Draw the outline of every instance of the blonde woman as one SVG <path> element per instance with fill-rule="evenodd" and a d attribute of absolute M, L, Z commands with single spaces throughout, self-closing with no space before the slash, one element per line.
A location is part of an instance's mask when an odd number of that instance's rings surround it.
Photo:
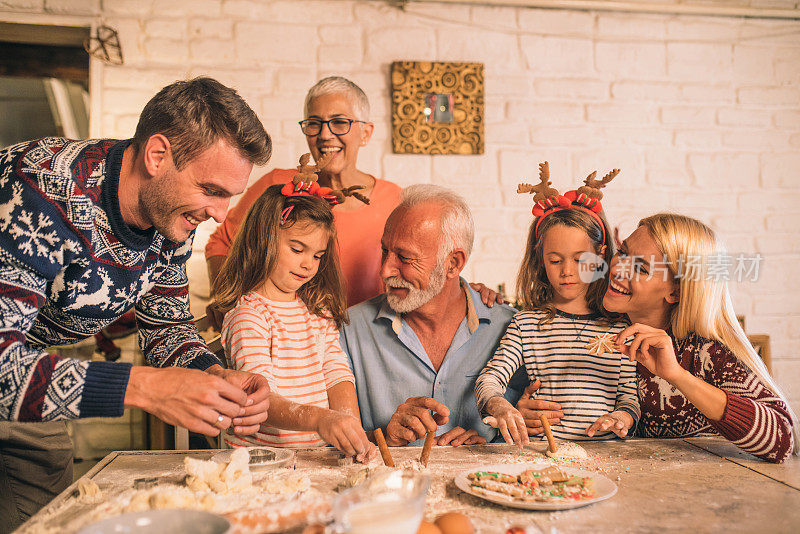
<path fill-rule="evenodd" d="M 784 396 L 748 340 L 735 316 L 726 282 L 722 277 L 707 276 L 703 268 L 690 270 L 689 266 L 709 266 L 709 259 L 724 253 L 712 230 L 702 223 L 689 217 L 663 213 L 643 219 L 612 260 L 609 288 L 602 303 L 607 310 L 627 314 L 632 324 L 617 335 L 616 340 L 624 354 L 638 362 L 638 386 L 642 412 L 636 434 L 647 437 L 680 437 L 706 432 L 717 432 L 745 451 L 770 462 L 782 462 L 792 451 L 797 452 L 796 419 Z"/>

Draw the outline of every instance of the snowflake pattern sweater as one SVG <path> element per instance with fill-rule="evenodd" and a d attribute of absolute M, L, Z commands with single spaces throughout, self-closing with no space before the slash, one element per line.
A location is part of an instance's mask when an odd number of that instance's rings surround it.
<path fill-rule="evenodd" d="M 724 391 L 727 396 L 727 403 L 722 420 L 717 422 L 708 420 L 680 391 L 665 380 L 652 374 L 639 363 L 637 369 L 638 387 L 641 406 L 641 417 L 636 433 L 644 437 L 682 437 L 711 432 L 720 434 L 743 450 L 770 462 L 782 462 L 793 450 L 792 423 L 785 402 L 766 387 L 754 372 L 745 366 L 721 343 L 692 334 L 682 340 L 673 339 L 673 346 L 681 366 L 695 376 Z"/>
<path fill-rule="evenodd" d="M 148 362 L 155 367 L 176 366 L 204 369 L 220 363 L 200 339 L 190 313 L 185 262 L 191 254 L 192 235 L 185 243 L 173 243 L 152 229 L 143 231 L 126 226 L 122 218 L 118 198 L 118 187 L 123 151 L 131 142 L 114 140 L 72 141 L 60 138 L 49 138 L 18 144 L 0 151 L 0 420 L 45 421 L 83 417 L 122 415 L 124 396 L 131 368 L 130 364 L 63 359 L 43 351 L 47 346 L 71 344 L 94 334 L 134 307 L 139 331 L 139 343 Z"/>

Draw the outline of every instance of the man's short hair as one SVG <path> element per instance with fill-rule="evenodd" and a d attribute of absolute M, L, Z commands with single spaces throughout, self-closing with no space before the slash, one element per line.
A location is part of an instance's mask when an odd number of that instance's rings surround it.
<path fill-rule="evenodd" d="M 348 79 L 338 76 L 330 76 L 320 80 L 308 90 L 305 100 L 304 107 L 304 116 L 308 118 L 308 112 L 311 101 L 321 96 L 337 93 L 346 93 L 351 102 L 357 120 L 369 121 L 370 107 L 368 99 L 363 90 L 356 84 Z"/>
<path fill-rule="evenodd" d="M 435 203 L 441 205 L 443 210 L 441 238 L 439 244 L 438 259 L 441 260 L 456 249 L 463 249 L 468 259 L 472 250 L 474 238 L 474 224 L 471 212 L 465 200 L 452 190 L 432 184 L 417 184 L 406 187 L 403 191 L 401 202 L 396 209 L 408 209 L 424 203 Z"/>
<path fill-rule="evenodd" d="M 251 164 L 264 165 L 269 160 L 272 150 L 271 140 L 255 113 L 236 91 L 209 77 L 199 77 L 186 81 L 178 81 L 163 88 L 146 104 L 140 116 L 132 143 L 137 153 L 142 150 L 150 137 L 161 133 L 170 141 L 173 160 L 176 168 L 180 170 L 194 158 L 219 140 L 224 139 L 239 151 Z"/>

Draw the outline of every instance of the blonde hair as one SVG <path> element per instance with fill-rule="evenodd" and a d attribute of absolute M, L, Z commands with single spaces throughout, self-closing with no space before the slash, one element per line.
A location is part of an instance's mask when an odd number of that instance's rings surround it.
<path fill-rule="evenodd" d="M 670 273 L 679 284 L 679 301 L 670 308 L 669 319 L 673 335 L 679 339 L 684 339 L 693 333 L 705 338 L 717 341 L 726 346 L 740 362 L 753 372 L 772 392 L 784 401 L 793 423 L 794 451 L 798 455 L 798 429 L 797 418 L 781 389 L 769 373 L 764 363 L 748 339 L 735 314 L 727 283 L 724 277 L 707 277 L 702 269 L 708 265 L 708 259 L 725 254 L 724 245 L 717 239 L 713 230 L 698 220 L 686 216 L 670 213 L 659 213 L 641 220 L 638 226 L 647 228 L 664 258 Z M 685 265 L 687 258 L 701 258 L 700 271 L 696 273 L 681 273 L 681 264 Z"/>

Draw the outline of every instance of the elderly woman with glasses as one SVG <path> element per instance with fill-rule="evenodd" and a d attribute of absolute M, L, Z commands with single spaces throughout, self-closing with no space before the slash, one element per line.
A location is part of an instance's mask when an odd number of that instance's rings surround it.
<path fill-rule="evenodd" d="M 369 120 L 369 102 L 363 90 L 351 81 L 341 77 L 332 76 L 320 80 L 308 92 L 305 99 L 305 119 L 299 123 L 315 161 L 324 153 L 334 154 L 319 178 L 320 185 L 341 189 L 357 185 L 364 187 L 359 191 L 370 199 L 368 206 L 353 197 L 346 197 L 345 202 L 334 207 L 333 212 L 337 230 L 342 270 L 347 286 L 347 304 L 351 306 L 384 292 L 379 274 L 381 250 L 380 240 L 386 218 L 400 202 L 401 188 L 393 183 L 379 179 L 356 168 L 359 149 L 370 141 L 374 126 Z M 297 171 L 293 169 L 275 169 L 262 177 L 247 189 L 235 207 L 229 211 L 225 220 L 210 237 L 205 250 L 210 281 L 214 280 L 220 270 L 240 224 L 250 206 L 270 185 L 290 182 Z M 221 323 L 221 316 L 209 306 L 209 316 L 217 328 Z"/>

